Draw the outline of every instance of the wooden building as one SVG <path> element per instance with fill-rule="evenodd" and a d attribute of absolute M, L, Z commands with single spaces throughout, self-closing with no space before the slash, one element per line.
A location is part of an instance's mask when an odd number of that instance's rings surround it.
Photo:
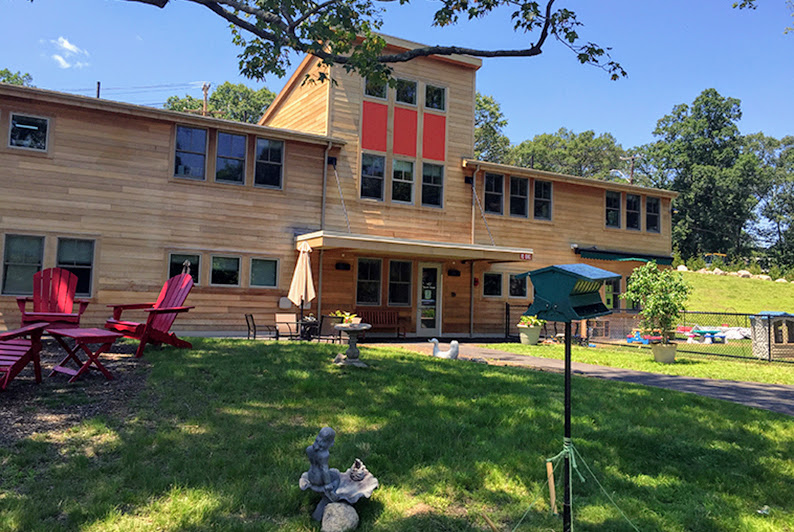
<path fill-rule="evenodd" d="M 188 301 L 197 308 L 176 320 L 176 329 L 201 335 L 242 331 L 245 312 L 254 314 L 258 323 L 271 323 L 288 291 L 300 241 L 310 243 L 317 298 L 306 312 L 325 313 L 335 310 L 378 309 L 398 314 L 409 336 L 476 336 L 505 333 L 505 303 L 522 310 L 531 302 L 532 289 L 514 275 L 552 264 L 586 262 L 623 275 L 623 279 L 607 288 L 606 298 L 616 303 L 631 270 L 649 258 L 670 264 L 672 192 L 482 162 L 473 159 L 475 76 L 481 60 L 464 56 L 422 58 L 394 66 L 396 86 L 378 85 L 334 67 L 327 73 L 336 83 L 306 83 L 321 68 L 316 59 L 307 56 L 257 126 L 30 88 L 0 85 L 0 131 L 8 132 L 0 146 L 0 254 L 3 258 L 0 327 L 18 326 L 17 296 L 29 291 L 29 279 L 36 270 L 59 265 L 79 274 L 79 294 L 92 300 L 82 323 L 98 326 L 108 317 L 107 303 L 151 301 L 163 283 L 189 259 L 197 283 Z M 388 37 L 395 50 L 411 44 Z"/>

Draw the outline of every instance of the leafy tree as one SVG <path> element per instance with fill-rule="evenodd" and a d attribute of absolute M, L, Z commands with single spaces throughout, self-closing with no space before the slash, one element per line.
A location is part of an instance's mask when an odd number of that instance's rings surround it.
<path fill-rule="evenodd" d="M 510 149 L 510 141 L 503 133 L 503 128 L 507 126 L 507 121 L 501 111 L 499 103 L 491 96 L 483 95 L 478 92 L 476 96 L 474 142 L 475 155 L 476 159 L 499 163 L 505 163 Z"/>
<path fill-rule="evenodd" d="M 561 127 L 556 133 L 536 135 L 532 140 L 527 140 L 514 147 L 510 154 L 510 162 L 515 165 L 571 175 L 600 179 L 611 179 L 611 170 L 619 168 L 622 163 L 620 158 L 625 155 L 625 151 L 608 132 L 597 136 L 592 130 L 577 133 Z"/>
<path fill-rule="evenodd" d="M 274 93 L 266 88 L 255 90 L 242 84 L 233 84 L 227 81 L 217 87 L 208 98 L 208 112 L 213 116 L 243 122 L 256 123 L 275 97 Z M 203 100 L 187 95 L 183 98 L 173 96 L 169 97 L 164 105 L 166 109 L 185 112 L 199 112 L 203 107 Z"/>
<path fill-rule="evenodd" d="M 33 79 L 31 75 L 27 73 L 23 73 L 20 71 L 12 72 L 8 69 L 2 69 L 0 72 L 0 83 L 4 83 L 8 84 L 26 86 L 33 87 L 32 83 Z"/>
<path fill-rule="evenodd" d="M 787 136 L 779 141 L 760 133 L 747 137 L 747 148 L 759 153 L 768 184 L 767 192 L 761 199 L 759 210 L 764 219 L 756 228 L 757 233 L 762 242 L 769 246 L 768 253 L 771 259 L 781 267 L 794 264 L 794 192 L 794 136 Z"/>
<path fill-rule="evenodd" d="M 685 281 L 680 273 L 671 269 L 659 269 L 654 261 L 649 261 L 644 265 L 634 269 L 629 279 L 626 292 L 619 297 L 631 304 L 640 306 L 641 328 L 648 331 L 659 330 L 662 334 L 665 343 L 669 343 L 677 321 L 681 313 L 686 310 L 685 306 L 692 287 Z"/>

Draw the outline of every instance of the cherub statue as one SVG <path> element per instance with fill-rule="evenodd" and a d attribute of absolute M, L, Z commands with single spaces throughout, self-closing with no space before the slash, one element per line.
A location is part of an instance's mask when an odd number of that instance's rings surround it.
<path fill-rule="evenodd" d="M 335 431 L 330 427 L 323 427 L 312 444 L 305 449 L 310 463 L 310 467 L 307 473 L 309 483 L 314 491 L 320 491 L 333 501 L 337 500 L 335 492 L 339 485 L 340 481 L 340 474 L 338 470 L 333 468 L 328 468 L 329 454 L 329 448 L 334 445 Z"/>

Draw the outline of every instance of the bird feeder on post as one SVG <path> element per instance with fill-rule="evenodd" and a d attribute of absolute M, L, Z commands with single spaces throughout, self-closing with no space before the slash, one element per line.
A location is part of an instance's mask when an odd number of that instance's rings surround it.
<path fill-rule="evenodd" d="M 564 442 L 563 452 L 564 468 L 563 531 L 568 532 L 572 531 L 571 508 L 571 466 L 573 455 L 573 448 L 571 442 L 571 321 L 576 320 L 584 320 L 612 313 L 601 300 L 600 290 L 605 281 L 620 278 L 618 274 L 584 264 L 568 264 L 551 266 L 527 273 L 535 290 L 535 298 L 532 304 L 524 314 L 549 321 L 565 322 Z"/>

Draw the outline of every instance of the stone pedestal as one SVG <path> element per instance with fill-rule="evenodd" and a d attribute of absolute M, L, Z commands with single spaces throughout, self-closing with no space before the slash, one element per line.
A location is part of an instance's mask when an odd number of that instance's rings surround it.
<path fill-rule="evenodd" d="M 361 367 L 367 367 L 365 363 L 361 362 L 359 357 L 360 352 L 357 346 L 358 338 L 359 334 L 371 328 L 371 324 L 364 323 L 352 324 L 343 324 L 335 324 L 334 328 L 347 334 L 348 336 L 348 347 L 343 358 L 337 357 L 334 362 L 338 364 L 353 365 Z"/>

